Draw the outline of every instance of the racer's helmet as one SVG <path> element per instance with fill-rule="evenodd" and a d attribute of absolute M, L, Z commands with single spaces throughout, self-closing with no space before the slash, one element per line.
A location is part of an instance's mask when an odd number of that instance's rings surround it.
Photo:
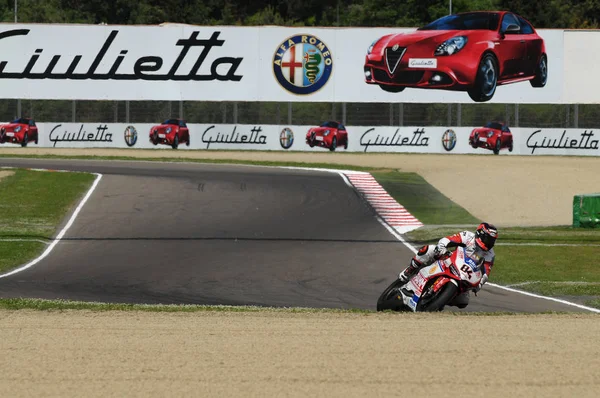
<path fill-rule="evenodd" d="M 483 250 L 488 251 L 492 249 L 498 236 L 498 232 L 495 226 L 484 222 L 479 225 L 476 231 L 476 236 L 475 241 L 477 246 Z"/>

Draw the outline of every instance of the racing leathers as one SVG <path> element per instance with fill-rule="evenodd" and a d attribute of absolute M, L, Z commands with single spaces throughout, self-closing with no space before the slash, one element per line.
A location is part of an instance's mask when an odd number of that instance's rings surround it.
<path fill-rule="evenodd" d="M 465 248 L 469 256 L 475 256 L 483 259 L 484 265 L 482 269 L 484 273 L 483 277 L 476 291 L 479 291 L 486 282 L 493 266 L 495 256 L 493 248 L 487 251 L 478 246 L 475 240 L 476 236 L 473 232 L 467 231 L 462 232 L 440 239 L 437 245 L 427 245 L 422 247 L 418 250 L 417 255 L 412 258 L 409 266 L 399 274 L 399 278 L 404 282 L 409 280 L 413 276 L 422 268 L 428 266 L 446 254 L 450 248 L 460 246 Z M 454 299 L 449 305 L 464 308 L 469 304 L 469 292 L 465 292 Z"/>

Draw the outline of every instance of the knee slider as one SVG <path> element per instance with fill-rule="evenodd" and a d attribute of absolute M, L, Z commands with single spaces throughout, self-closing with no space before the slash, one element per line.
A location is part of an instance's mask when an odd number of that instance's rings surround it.
<path fill-rule="evenodd" d="M 422 256 L 426 254 L 428 250 L 428 246 L 426 245 L 422 247 L 418 250 L 417 255 Z"/>

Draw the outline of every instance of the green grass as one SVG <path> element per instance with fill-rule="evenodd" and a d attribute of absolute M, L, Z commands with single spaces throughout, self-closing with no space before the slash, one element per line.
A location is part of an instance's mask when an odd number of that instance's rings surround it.
<path fill-rule="evenodd" d="M 44 311 L 82 310 L 97 311 L 133 311 L 156 312 L 244 312 L 262 312 L 315 314 L 319 313 L 330 314 L 347 314 L 401 316 L 432 316 L 429 314 L 420 314 L 404 313 L 400 314 L 393 312 L 378 313 L 372 310 L 323 308 L 277 307 L 207 305 L 156 305 L 134 304 L 106 303 L 86 302 L 61 300 L 26 299 L 18 298 L 16 299 L 0 299 L 0 310 L 27 310 L 25 309 Z M 510 312 L 446 312 L 442 314 L 435 314 L 435 316 L 486 316 L 527 315 L 522 313 Z M 550 314 L 569 314 L 549 311 L 528 315 L 530 316 Z"/>
<path fill-rule="evenodd" d="M 523 290 L 534 292 L 544 295 L 553 296 L 557 295 L 566 296 L 595 296 L 600 295 L 600 283 L 592 283 L 588 284 L 572 283 L 564 282 L 566 283 L 554 282 L 535 282 L 530 284 L 517 287 Z"/>
<path fill-rule="evenodd" d="M 585 303 L 586 305 L 597 308 L 600 308 L 600 298 L 598 298 L 596 299 L 590 300 Z"/>
<path fill-rule="evenodd" d="M 418 219 L 425 224 L 464 224 L 477 223 L 480 221 L 463 208 L 453 202 L 430 184 L 418 174 L 394 171 L 375 171 L 371 173 L 387 192 L 406 208 L 406 209 Z"/>
<path fill-rule="evenodd" d="M 600 282 L 600 268 L 593 259 L 600 257 L 600 247 L 575 247 L 521 246 L 499 246 L 495 248 L 496 260 L 490 280 L 502 284 L 512 284 L 531 281 L 554 282 Z M 596 294 L 600 295 L 600 283 L 595 288 Z M 567 289 L 560 285 L 556 285 L 556 290 Z"/>
<path fill-rule="evenodd" d="M 20 241 L 15 242 L 13 241 L 0 241 L 0 274 L 11 269 L 18 265 L 24 264 L 36 257 L 46 248 L 45 244 L 40 242 Z"/>
<path fill-rule="evenodd" d="M 0 239 L 52 239 L 65 216 L 73 207 L 89 188 L 95 176 L 85 173 L 63 173 L 36 171 L 16 169 L 14 175 L 8 176 L 0 180 Z M 44 250 L 45 244 L 40 242 L 24 241 L 0 241 L 0 273 L 22 264 L 35 257 Z"/>

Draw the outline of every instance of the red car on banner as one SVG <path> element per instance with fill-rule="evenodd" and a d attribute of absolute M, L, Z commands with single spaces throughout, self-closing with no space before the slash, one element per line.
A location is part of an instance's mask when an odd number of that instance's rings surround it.
<path fill-rule="evenodd" d="M 0 144 L 7 143 L 12 143 L 19 144 L 23 147 L 27 146 L 28 143 L 32 141 L 36 144 L 38 143 L 38 129 L 33 119 L 23 118 L 18 118 L 9 123 L 0 126 Z"/>
<path fill-rule="evenodd" d="M 333 121 L 329 121 L 322 124 L 318 127 L 310 128 L 306 135 L 306 142 L 311 148 L 315 146 L 323 147 L 327 148 L 331 151 L 335 151 L 338 146 L 343 146 L 346 150 L 348 147 L 348 132 L 343 124 Z"/>
<path fill-rule="evenodd" d="M 469 139 L 469 144 L 474 148 L 483 148 L 491 150 L 497 155 L 504 148 L 508 148 L 509 152 L 512 152 L 513 148 L 513 137 L 509 127 L 505 124 L 497 122 L 489 122 L 483 127 L 474 129 L 471 133 Z"/>
<path fill-rule="evenodd" d="M 161 124 L 154 126 L 150 129 L 149 138 L 153 145 L 161 144 L 170 145 L 173 149 L 177 149 L 180 143 L 185 143 L 188 147 L 190 144 L 190 137 L 189 130 L 184 120 L 178 119 L 168 119 Z"/>
<path fill-rule="evenodd" d="M 544 40 L 538 35 L 532 25 L 519 15 L 509 12 L 499 11 L 497 12 L 474 12 L 449 15 L 435 21 L 408 34 L 392 34 L 384 36 L 372 43 L 367 52 L 364 70 L 366 83 L 379 85 L 383 90 L 390 92 L 401 92 L 407 87 L 467 91 L 473 101 L 482 102 L 491 100 L 498 85 L 527 81 L 534 87 L 544 87 L 547 81 L 548 61 Z"/>

